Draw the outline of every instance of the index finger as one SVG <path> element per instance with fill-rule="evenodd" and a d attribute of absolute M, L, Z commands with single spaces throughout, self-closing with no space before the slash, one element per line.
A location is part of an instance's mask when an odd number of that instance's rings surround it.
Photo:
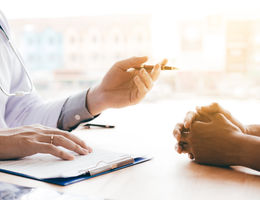
<path fill-rule="evenodd" d="M 146 56 L 142 56 L 144 57 L 132 57 L 118 62 L 113 66 L 116 67 L 120 68 L 120 69 L 125 71 L 129 69 L 130 68 L 139 67 L 148 60 L 148 57 Z"/>
<path fill-rule="evenodd" d="M 33 148 L 35 153 L 40 153 L 51 154 L 64 160 L 73 160 L 74 158 L 75 157 L 71 154 L 67 152 L 62 150 L 55 146 L 51 144 L 48 144 L 40 142 L 35 142 Z"/>
<path fill-rule="evenodd" d="M 184 121 L 184 127 L 187 129 L 189 129 L 193 121 L 196 119 L 197 113 L 193 112 L 194 111 L 189 111 L 186 115 Z"/>
<path fill-rule="evenodd" d="M 160 66 L 165 66 L 167 64 L 168 60 L 166 58 L 164 59 L 163 60 L 160 64 L 162 65 Z"/>
<path fill-rule="evenodd" d="M 161 70 L 161 66 L 165 66 L 167 64 L 168 60 L 167 59 L 163 59 L 161 63 L 155 65 L 150 73 L 151 77 L 152 77 L 153 81 L 157 80 L 157 79 L 159 75 Z"/>
<path fill-rule="evenodd" d="M 160 73 L 161 69 L 160 70 L 161 66 L 160 64 L 156 64 L 155 67 L 154 66 L 150 74 L 153 81 L 157 80 L 158 77 Z"/>
<path fill-rule="evenodd" d="M 218 112 L 225 113 L 225 110 L 217 103 L 215 102 L 211 104 L 210 105 L 198 107 L 196 108 L 198 112 L 199 111 L 210 113 L 216 113 Z"/>
<path fill-rule="evenodd" d="M 83 148 L 89 150 L 87 151 L 92 152 L 92 150 L 89 146 L 88 147 L 84 141 L 72 134 L 66 131 L 64 131 L 57 129 L 48 129 L 44 131 L 47 134 L 52 134 L 61 135 L 74 142 L 79 145 Z"/>
<path fill-rule="evenodd" d="M 183 123 L 180 123 L 176 124 L 176 125 L 173 131 L 173 136 L 177 139 L 175 140 L 179 141 L 181 137 L 181 131 L 182 131 L 184 127 Z"/>

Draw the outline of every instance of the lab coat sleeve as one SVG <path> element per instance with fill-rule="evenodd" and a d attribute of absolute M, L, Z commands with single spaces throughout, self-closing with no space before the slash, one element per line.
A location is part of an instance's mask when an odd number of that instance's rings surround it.
<path fill-rule="evenodd" d="M 81 123 L 89 121 L 93 119 L 99 115 L 95 116 L 94 116 L 89 112 L 87 107 L 86 106 L 86 99 L 87 91 L 84 91 L 69 97 L 66 101 L 62 108 L 60 116 L 58 122 L 58 128 L 65 130 L 70 131 L 74 129 Z"/>
<path fill-rule="evenodd" d="M 57 122 L 63 105 L 65 101 L 65 99 L 60 100 L 51 102 L 44 102 L 35 92 L 31 94 L 23 96 L 24 97 L 9 97 L 6 107 L 5 118 L 6 122 L 9 127 L 16 127 L 20 126 L 36 124 L 40 124 L 51 127 L 57 127 Z"/>
<path fill-rule="evenodd" d="M 14 127 L 26 125 L 36 124 L 40 124 L 51 127 L 56 127 L 65 130 L 70 131 L 76 128 L 80 123 L 89 121 L 97 117 L 91 115 L 85 105 L 86 92 L 82 92 L 77 94 L 73 95 L 66 99 L 63 99 L 51 102 L 45 102 L 35 93 L 21 97 L 10 97 L 6 107 L 6 122 L 9 127 Z"/>

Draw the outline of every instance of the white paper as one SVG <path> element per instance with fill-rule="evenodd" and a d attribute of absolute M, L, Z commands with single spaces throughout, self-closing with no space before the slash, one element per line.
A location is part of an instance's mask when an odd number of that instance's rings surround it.
<path fill-rule="evenodd" d="M 123 153 L 117 153 L 100 149 L 94 149 L 93 152 L 87 155 L 75 155 L 75 159 L 70 161 L 60 159 L 51 155 L 45 154 L 37 154 L 32 156 L 26 157 L 22 159 L 9 161 L 0 161 L 0 169 L 3 169 L 23 174 L 40 179 L 48 178 L 69 177 L 77 176 L 86 173 L 89 169 L 94 168 L 98 165 L 99 166 L 106 165 L 129 157 L 131 156 Z"/>

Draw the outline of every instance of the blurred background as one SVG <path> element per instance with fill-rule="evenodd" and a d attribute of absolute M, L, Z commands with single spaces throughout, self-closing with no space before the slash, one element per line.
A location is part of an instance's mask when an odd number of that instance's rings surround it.
<path fill-rule="evenodd" d="M 169 61 L 168 65 L 177 66 L 180 70 L 175 72 L 169 71 L 162 72 L 158 82 L 145 100 L 147 102 L 159 101 L 168 98 L 187 99 L 199 97 L 249 99 L 260 99 L 260 14 L 257 1 L 239 1 L 183 0 L 179 1 L 171 0 L 156 0 L 152 1 L 138 0 L 125 1 L 115 0 L 97 0 L 93 1 L 87 0 L 47 0 L 43 1 L 35 0 L 1 0 L 1 9 L 8 19 L 13 33 L 13 38 L 23 57 L 34 82 L 36 88 L 43 97 L 49 99 L 55 96 L 61 97 L 97 84 L 108 70 L 116 61 L 133 56 L 149 56 L 149 63 L 153 64 L 166 57 Z"/>

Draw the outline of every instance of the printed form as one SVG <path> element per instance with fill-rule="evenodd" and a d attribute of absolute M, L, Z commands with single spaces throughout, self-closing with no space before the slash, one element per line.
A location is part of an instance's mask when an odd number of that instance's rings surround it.
<path fill-rule="evenodd" d="M 70 161 L 61 159 L 48 154 L 38 154 L 31 156 L 26 157 L 22 159 L 16 160 L 0 161 L 0 169 L 2 169 L 22 174 L 40 179 L 53 178 L 63 178 L 72 177 L 89 173 L 92 175 L 118 167 L 120 163 L 124 165 L 126 164 L 133 163 L 134 159 L 130 155 L 122 153 L 118 153 L 100 149 L 94 149 L 93 152 L 87 155 L 75 155 L 75 159 Z"/>

